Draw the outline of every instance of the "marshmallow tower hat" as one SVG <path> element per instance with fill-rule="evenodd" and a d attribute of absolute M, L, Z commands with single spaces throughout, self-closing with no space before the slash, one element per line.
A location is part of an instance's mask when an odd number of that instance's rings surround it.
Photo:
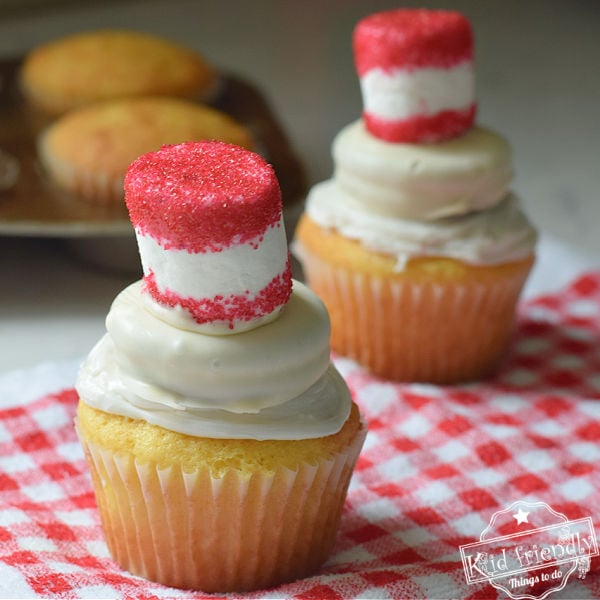
<path fill-rule="evenodd" d="M 355 28 L 353 38 L 354 57 L 363 99 L 363 118 L 368 131 L 376 137 L 389 142 L 419 143 L 436 142 L 458 136 L 473 125 L 476 110 L 473 60 L 473 37 L 470 24 L 464 16 L 452 11 L 417 9 L 398 9 L 373 14 L 360 21 Z"/>
<path fill-rule="evenodd" d="M 276 318 L 289 299 L 292 285 L 291 272 L 283 219 L 280 187 L 272 166 L 257 154 L 227 143 L 205 141 L 163 146 L 160 150 L 143 155 L 130 165 L 125 178 L 125 199 L 136 235 L 144 274 L 144 300 L 155 315 L 175 326 L 211 334 L 231 334 L 254 328 Z"/>

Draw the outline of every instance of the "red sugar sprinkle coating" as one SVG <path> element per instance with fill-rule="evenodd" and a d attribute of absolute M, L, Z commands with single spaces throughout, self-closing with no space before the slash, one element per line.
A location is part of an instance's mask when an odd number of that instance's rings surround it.
<path fill-rule="evenodd" d="M 473 57 L 473 35 L 469 21 L 460 13 L 452 11 L 420 9 L 398 9 L 373 14 L 361 20 L 354 29 L 353 40 L 355 63 L 359 77 L 376 67 L 389 71 L 394 68 L 401 69 L 410 69 L 426 67 L 448 68 L 465 61 L 471 61 Z"/>
<path fill-rule="evenodd" d="M 288 258 L 284 272 L 275 276 L 255 297 L 249 299 L 248 294 L 232 294 L 225 296 L 220 295 L 210 298 L 201 298 L 183 297 L 172 290 L 167 289 L 163 291 L 159 290 L 152 270 L 144 278 L 144 288 L 157 302 L 170 307 L 181 306 L 189 312 L 197 323 L 204 324 L 215 322 L 228 322 L 230 330 L 234 328 L 236 321 L 247 322 L 267 315 L 288 302 L 292 288 L 292 278 L 290 262 Z"/>
<path fill-rule="evenodd" d="M 132 223 L 137 230 L 156 239 L 165 249 L 186 249 L 190 252 L 217 252 L 229 246 L 243 244 L 256 238 L 281 220 L 282 203 L 280 187 L 273 168 L 258 154 L 228 143 L 213 141 L 205 141 L 163 146 L 160 150 L 143 155 L 129 166 L 125 179 L 125 199 Z"/>
<path fill-rule="evenodd" d="M 420 115 L 404 120 L 390 121 L 379 118 L 375 115 L 364 112 L 363 117 L 366 126 L 373 135 L 387 142 L 418 143 L 435 142 L 457 136 L 472 126 L 475 118 L 476 106 L 474 102 L 469 108 L 463 111 L 448 110 L 440 112 L 434 115 Z"/>

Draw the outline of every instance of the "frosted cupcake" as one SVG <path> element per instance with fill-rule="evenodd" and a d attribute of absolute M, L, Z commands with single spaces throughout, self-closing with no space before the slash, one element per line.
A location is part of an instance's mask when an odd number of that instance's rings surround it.
<path fill-rule="evenodd" d="M 105 536 L 111 554 L 122 568 L 165 585 L 215 592 L 240 591 L 273 586 L 312 574 L 331 552 L 351 474 L 366 432 L 344 382 L 329 360 L 329 324 L 325 307 L 308 288 L 291 279 L 278 184 L 272 168 L 253 152 L 221 142 L 202 142 L 168 146 L 139 158 L 129 168 L 125 182 L 126 200 L 137 236 L 145 278 L 127 288 L 115 299 L 107 318 L 107 332 L 83 364 L 76 384 L 80 397 L 76 426 L 90 467 Z"/>
<path fill-rule="evenodd" d="M 374 14 L 359 22 L 354 33 L 354 52 L 363 98 L 363 116 L 343 129 L 333 141 L 334 177 L 313 187 L 308 195 L 305 213 L 296 232 L 296 251 L 302 262 L 307 281 L 327 305 L 332 321 L 331 345 L 335 352 L 354 358 L 382 377 L 398 380 L 449 383 L 485 377 L 498 365 L 509 342 L 519 294 L 533 263 L 536 234 L 509 187 L 512 175 L 510 146 L 499 134 L 476 124 L 472 32 L 469 22 L 456 12 L 403 9 Z"/>

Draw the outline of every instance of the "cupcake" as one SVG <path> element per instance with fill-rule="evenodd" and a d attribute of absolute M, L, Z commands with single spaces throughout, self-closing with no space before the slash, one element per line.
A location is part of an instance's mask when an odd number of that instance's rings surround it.
<path fill-rule="evenodd" d="M 216 79 L 214 71 L 199 54 L 170 41 L 150 34 L 124 29 L 103 29 L 72 34 L 35 47 L 26 55 L 21 68 L 20 79 L 22 92 L 29 105 L 42 114 L 52 117 L 94 102 L 118 98 L 146 95 L 164 95 L 188 98 L 202 98 L 209 95 L 215 84 Z"/>
<path fill-rule="evenodd" d="M 107 316 L 107 332 L 83 362 L 76 385 L 80 397 L 76 426 L 90 468 L 101 520 L 110 554 L 123 569 L 165 585 L 211 592 L 245 591 L 274 586 L 312 574 L 331 552 L 351 475 L 366 432 L 346 385 L 329 358 L 329 320 L 323 304 L 309 288 L 292 279 L 281 211 L 281 195 L 273 168 L 253 152 L 222 142 L 191 142 L 163 147 L 132 162 L 125 180 L 126 200 L 139 245 L 144 277 L 118 294 Z"/>
<path fill-rule="evenodd" d="M 158 149 L 165 144 L 175 144 L 188 141 L 218 140 L 249 148 L 253 147 L 253 139 L 248 129 L 221 111 L 189 100 L 167 97 L 138 97 L 100 102 L 68 113 L 51 124 L 39 138 L 38 155 L 42 166 L 50 181 L 81 198 L 99 204 L 123 203 L 123 182 L 127 167 L 138 156 Z"/>
<path fill-rule="evenodd" d="M 316 184 L 309 192 L 304 213 L 296 231 L 295 251 L 302 264 L 307 282 L 324 301 L 330 313 L 332 325 L 331 347 L 335 352 L 357 360 L 381 378 L 447 384 L 486 377 L 498 365 L 510 339 L 518 297 L 534 261 L 536 232 L 520 208 L 519 198 L 509 190 L 512 174 L 510 146 L 499 134 L 476 123 L 472 30 L 466 18 L 453 11 L 401 9 L 374 14 L 357 23 L 352 40 L 363 99 L 362 117 L 342 129 L 333 142 L 334 175 L 330 180 Z"/>

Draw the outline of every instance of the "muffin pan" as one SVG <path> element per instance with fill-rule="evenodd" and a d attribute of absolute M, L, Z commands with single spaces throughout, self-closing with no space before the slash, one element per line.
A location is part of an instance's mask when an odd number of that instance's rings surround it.
<path fill-rule="evenodd" d="M 8 153 L 18 161 L 18 174 L 13 184 L 4 188 L 0 185 L 0 235 L 75 238 L 131 237 L 133 232 L 124 204 L 111 207 L 93 205 L 55 186 L 46 176 L 37 160 L 36 139 L 43 126 L 26 104 L 19 91 L 18 76 L 22 58 L 0 59 L 0 152 L 0 171 L 2 173 L 4 153 Z M 290 234 L 306 191 L 306 180 L 304 170 L 283 130 L 265 98 L 249 83 L 242 78 L 232 74 L 222 73 L 219 93 L 211 104 L 239 121 L 251 130 L 257 142 L 259 151 L 274 167 L 281 185 L 287 227 Z M 14 170 L 14 164 L 5 167 Z"/>

